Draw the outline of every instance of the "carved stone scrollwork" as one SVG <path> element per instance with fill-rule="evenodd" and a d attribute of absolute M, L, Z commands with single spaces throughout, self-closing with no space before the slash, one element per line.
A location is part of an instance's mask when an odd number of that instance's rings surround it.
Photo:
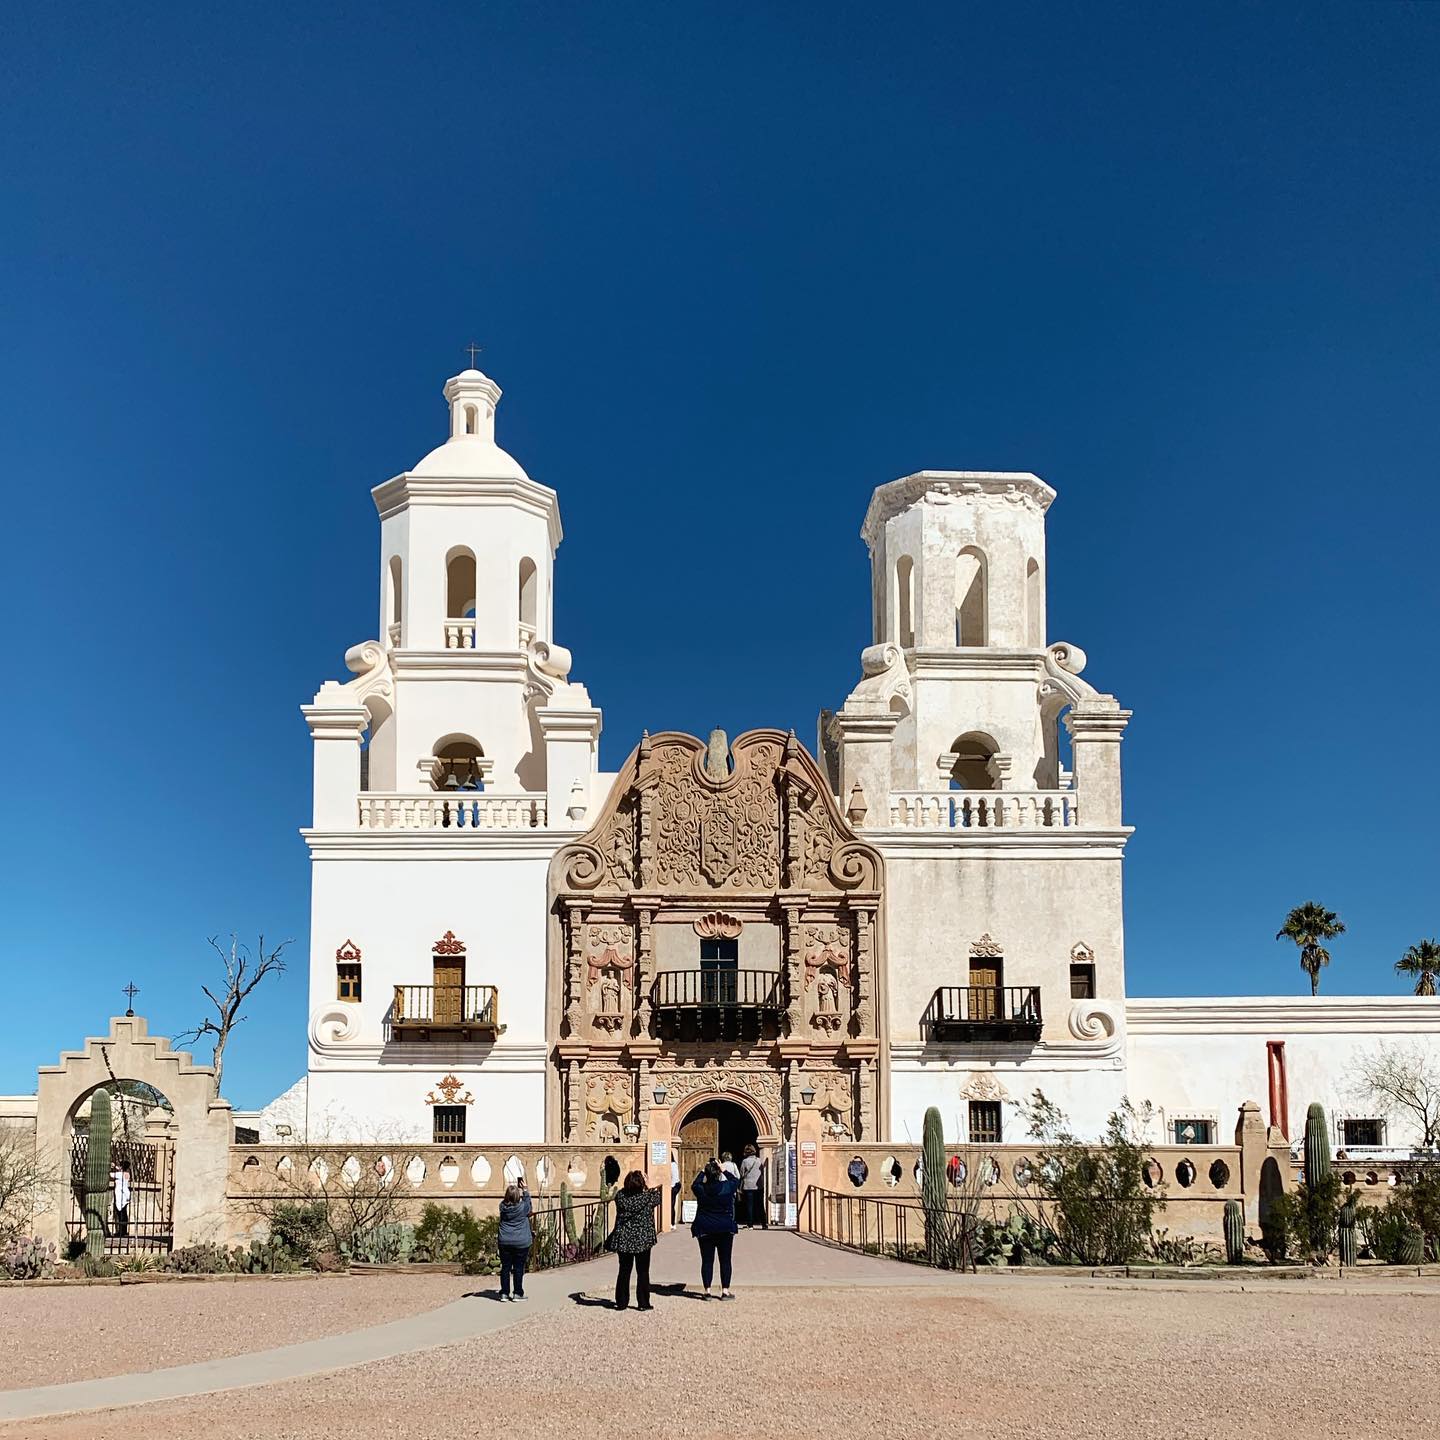
<path fill-rule="evenodd" d="M 1093 1000 L 1080 1000 L 1072 1003 L 1068 1016 L 1068 1027 L 1072 1036 L 1081 1041 L 1103 1042 L 1113 1039 L 1119 1030 L 1119 1017 L 1115 1006 L 1105 1001 Z"/>
<path fill-rule="evenodd" d="M 778 1133 L 778 1119 L 783 1114 L 782 1091 L 782 1076 L 773 1070 L 738 1070 L 723 1066 L 669 1069 L 660 1064 L 654 1071 L 655 1084 L 664 1084 L 667 1091 L 667 1105 L 673 1108 L 676 1104 L 700 1092 L 721 1094 L 726 1092 L 742 1094 L 756 1102 L 769 1118 L 773 1129 Z"/>
<path fill-rule="evenodd" d="M 999 958 L 1003 957 L 1003 947 L 986 933 L 970 944 L 970 953 L 972 957 L 984 959 Z"/>
<path fill-rule="evenodd" d="M 619 1143 L 623 1135 L 623 1129 L 634 1109 L 632 1073 L 627 1072 L 586 1073 L 584 1085 L 584 1106 L 587 1114 L 586 1139 L 596 1143 Z"/>
<path fill-rule="evenodd" d="M 712 912 L 695 920 L 692 927 L 697 935 L 703 938 L 738 938 L 743 930 L 742 921 L 736 916 L 720 912 Z"/>

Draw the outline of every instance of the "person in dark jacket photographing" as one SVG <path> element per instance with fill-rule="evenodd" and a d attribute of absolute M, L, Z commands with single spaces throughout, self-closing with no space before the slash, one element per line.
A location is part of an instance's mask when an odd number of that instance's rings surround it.
<path fill-rule="evenodd" d="M 651 1252 L 657 1241 L 655 1211 L 663 1199 L 660 1187 L 647 1188 L 644 1173 L 634 1169 L 626 1177 L 622 1189 L 615 1197 L 615 1224 L 607 1245 L 618 1254 L 618 1268 L 615 1295 L 615 1309 L 624 1310 L 629 1306 L 631 1268 L 636 1276 L 637 1309 L 651 1311 L 649 1267 Z"/>
<path fill-rule="evenodd" d="M 498 1242 L 500 1265 L 500 1299 L 517 1302 L 525 1300 L 523 1284 L 526 1265 L 533 1238 L 531 1198 L 523 1181 L 508 1186 L 500 1203 Z"/>
<path fill-rule="evenodd" d="M 735 1213 L 735 1198 L 740 1186 L 740 1180 L 723 1172 L 718 1161 L 712 1158 L 691 1185 L 698 1204 L 692 1224 L 692 1235 L 700 1246 L 701 1276 L 705 1299 L 710 1299 L 716 1257 L 719 1259 L 721 1289 L 720 1300 L 732 1300 L 732 1247 L 737 1228 Z"/>

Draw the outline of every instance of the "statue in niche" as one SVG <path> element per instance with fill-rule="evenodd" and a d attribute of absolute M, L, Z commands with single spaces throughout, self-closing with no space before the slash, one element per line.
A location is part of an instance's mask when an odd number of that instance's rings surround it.
<path fill-rule="evenodd" d="M 598 1028 L 614 1033 L 622 1027 L 620 970 L 612 966 L 602 969 L 598 991 L 598 1012 L 595 1016 L 595 1023 Z"/>
<path fill-rule="evenodd" d="M 596 1125 L 597 1141 L 602 1144 L 619 1144 L 621 1137 L 621 1130 L 619 1118 L 613 1110 L 607 1110 L 599 1116 Z"/>
<path fill-rule="evenodd" d="M 836 972 L 832 966 L 827 965 L 819 971 L 816 981 L 816 1008 L 812 1019 L 817 1028 L 828 1030 L 838 1029 L 841 1022 L 839 1000 L 839 982 Z"/>
<path fill-rule="evenodd" d="M 847 1122 L 843 1119 L 838 1109 L 833 1106 L 828 1106 L 821 1110 L 821 1120 L 827 1134 L 837 1138 L 853 1138 Z"/>

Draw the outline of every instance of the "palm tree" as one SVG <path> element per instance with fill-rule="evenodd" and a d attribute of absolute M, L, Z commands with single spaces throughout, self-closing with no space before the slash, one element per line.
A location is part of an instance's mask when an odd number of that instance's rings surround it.
<path fill-rule="evenodd" d="M 1440 970 L 1440 945 L 1434 938 L 1424 939 L 1409 947 L 1395 966 L 1397 972 L 1415 977 L 1415 994 L 1419 996 L 1436 996 L 1436 977 Z"/>
<path fill-rule="evenodd" d="M 1336 914 L 1312 900 L 1290 911 L 1281 930 L 1276 935 L 1277 940 L 1292 939 L 1299 949 L 1301 969 L 1309 976 L 1312 996 L 1318 995 L 1320 970 L 1330 962 L 1331 956 L 1321 943 L 1345 932 L 1345 927 Z"/>

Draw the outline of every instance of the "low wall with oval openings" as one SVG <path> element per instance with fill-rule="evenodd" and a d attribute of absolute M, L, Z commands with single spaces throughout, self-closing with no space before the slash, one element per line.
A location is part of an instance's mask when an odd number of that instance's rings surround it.
<path fill-rule="evenodd" d="M 231 1147 L 225 1204 L 232 1231 L 238 1236 L 254 1221 L 253 1201 L 281 1193 L 297 1194 L 332 1184 L 354 1187 L 362 1185 L 402 1185 L 416 1212 L 427 1202 L 487 1208 L 498 1203 L 508 1185 L 524 1180 L 537 1204 L 559 1198 L 563 1184 L 576 1199 L 594 1198 L 603 1184 L 614 1185 L 631 1169 L 645 1169 L 643 1146 L 546 1146 L 492 1147 L 417 1145 L 361 1146 L 237 1145 Z"/>
<path fill-rule="evenodd" d="M 1143 1177 L 1167 1202 L 1155 1222 L 1175 1234 L 1221 1237 L 1225 1201 L 1246 1198 L 1241 1187 L 1243 1168 L 1242 1152 L 1238 1146 L 1160 1146 L 1147 1151 Z M 817 1184 L 827 1191 L 914 1203 L 921 1199 L 924 1176 L 923 1153 L 918 1145 L 834 1143 L 822 1144 Z M 1041 1190 L 1040 1161 L 1036 1146 L 949 1146 L 946 1152 L 947 1185 L 978 1194 L 983 1204 L 993 1201 L 998 1211 L 1038 1203 Z"/>

